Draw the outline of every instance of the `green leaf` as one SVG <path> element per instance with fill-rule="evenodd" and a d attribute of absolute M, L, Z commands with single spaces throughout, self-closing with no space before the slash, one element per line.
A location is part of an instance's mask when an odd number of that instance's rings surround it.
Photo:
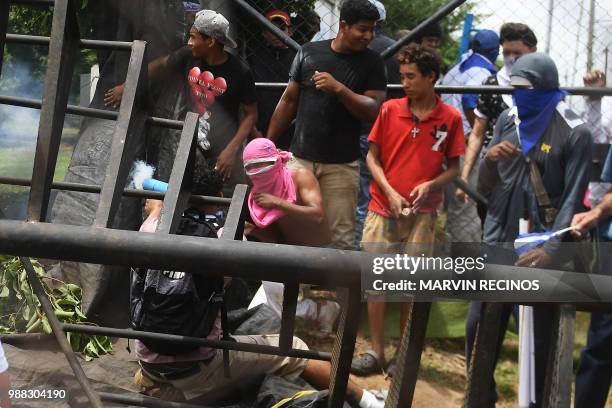
<path fill-rule="evenodd" d="M 96 345 L 94 341 L 90 339 L 88 343 L 86 344 L 85 349 L 85 354 L 94 357 L 99 357 L 99 354 Z"/>
<path fill-rule="evenodd" d="M 57 304 L 60 305 L 66 305 L 75 306 L 79 304 L 79 301 L 78 301 L 73 297 L 69 295 L 65 295 L 65 297 L 63 297 L 57 300 Z"/>
<path fill-rule="evenodd" d="M 67 290 L 71 292 L 77 296 L 78 297 L 80 297 L 82 290 L 79 286 L 74 284 L 68 283 L 66 286 Z"/>
<path fill-rule="evenodd" d="M 51 326 L 50 325 L 46 316 L 43 316 L 41 320 L 42 321 L 42 325 L 43 331 L 47 334 L 51 334 L 52 332 Z"/>
<path fill-rule="evenodd" d="M 73 317 L 75 313 L 73 312 L 68 312 L 61 309 L 55 309 L 54 312 L 57 317 L 61 319 L 60 320 L 67 318 Z"/>
<path fill-rule="evenodd" d="M 2 289 L 0 289 L 0 298 L 6 298 L 8 297 L 10 292 L 9 293 L 9 288 L 6 286 L 2 286 Z"/>
<path fill-rule="evenodd" d="M 23 320 L 25 321 L 29 321 L 31 318 L 30 311 L 30 307 L 27 305 L 23 307 L 22 312 Z"/>
<path fill-rule="evenodd" d="M 87 318 L 82 312 L 78 306 L 75 306 L 75 312 L 79 318 L 80 318 L 84 321 L 87 321 Z"/>
<path fill-rule="evenodd" d="M 26 333 L 38 332 L 39 328 L 40 329 L 42 321 L 40 318 L 37 318 L 33 324 L 26 328 Z"/>
<path fill-rule="evenodd" d="M 68 335 L 70 335 L 69 337 L 69 341 L 74 352 L 79 351 L 80 351 L 81 347 L 81 340 L 82 336 L 81 333 L 73 333 L 69 332 Z"/>
<path fill-rule="evenodd" d="M 109 340 L 106 336 L 93 336 L 93 338 L 97 344 L 98 347 L 106 353 L 110 353 L 112 350 L 112 345 Z"/>

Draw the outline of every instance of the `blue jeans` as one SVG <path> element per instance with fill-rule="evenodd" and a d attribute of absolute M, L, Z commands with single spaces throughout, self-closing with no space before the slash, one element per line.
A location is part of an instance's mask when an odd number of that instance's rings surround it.
<path fill-rule="evenodd" d="M 612 314 L 600 314 L 592 313 L 591 320 L 587 336 L 587 343 L 581 354 L 576 375 L 576 385 L 575 408 L 593 408 L 604 407 L 607 399 L 612 377 Z M 599 273 L 609 275 L 612 271 L 612 241 L 605 239 L 599 234 L 597 245 Z M 598 228 L 602 232 L 603 228 Z"/>
<path fill-rule="evenodd" d="M 355 248 L 359 248 L 362 237 L 364 222 L 367 215 L 370 198 L 369 188 L 372 177 L 366 163 L 366 157 L 369 149 L 368 134 L 360 135 L 360 145 L 361 155 L 359 161 L 360 174 L 359 183 L 360 188 L 356 212 L 355 244 Z"/>

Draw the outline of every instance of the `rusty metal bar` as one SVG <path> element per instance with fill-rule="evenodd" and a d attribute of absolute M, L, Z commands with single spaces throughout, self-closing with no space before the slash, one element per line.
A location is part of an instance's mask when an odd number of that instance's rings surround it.
<path fill-rule="evenodd" d="M 81 49 L 96 49 L 100 50 L 104 49 L 109 50 L 130 51 L 133 44 L 132 42 L 111 41 L 101 40 L 79 39 L 78 38 L 77 47 Z M 50 43 L 50 37 L 30 35 L 14 34 L 6 34 L 6 43 L 42 46 L 48 46 Z"/>
<path fill-rule="evenodd" d="M 7 0 L 7 4 L 11 3 L 17 5 L 39 6 L 53 6 L 55 1 L 51 0 Z"/>
<path fill-rule="evenodd" d="M 108 164 L 105 177 L 100 194 L 100 200 L 93 225 L 99 227 L 110 228 L 120 204 L 121 196 L 126 184 L 128 175 L 136 154 L 137 145 L 145 138 L 139 131 L 144 127 L 145 115 L 143 98 L 146 91 L 146 83 L 147 67 L 145 60 L 146 42 L 135 40 L 126 77 L 125 86 L 116 126 Z"/>
<path fill-rule="evenodd" d="M 280 334 L 279 341 L 279 347 L 282 349 L 291 349 L 293 342 L 294 329 L 297 306 L 297 300 L 299 292 L 299 284 L 296 283 L 284 284 L 282 311 Z"/>
<path fill-rule="evenodd" d="M 242 242 L 244 228 L 244 224 L 248 211 L 247 203 L 248 195 L 248 186 L 241 184 L 236 185 L 230 206 L 221 236 L 221 240 L 232 240 Z M 226 304 L 224 300 L 221 305 L 221 319 L 223 335 L 223 340 L 227 341 L 230 340 L 229 335 Z M 223 356 L 224 374 L 226 378 L 230 378 L 229 350 L 223 349 Z"/>
<path fill-rule="evenodd" d="M 247 200 L 249 188 L 245 185 L 240 184 L 236 185 L 228 213 L 226 219 L 221 237 L 224 240 L 233 240 L 242 241 L 244 229 L 244 222 L 248 213 Z"/>
<path fill-rule="evenodd" d="M 407 324 L 403 333 L 398 351 L 396 369 L 389 391 L 389 395 L 385 405 L 388 408 L 395 408 L 410 407 L 412 403 L 414 392 L 416 386 L 422 351 L 424 346 L 428 320 L 431 307 L 431 303 L 421 302 L 413 302 L 411 308 Z"/>
<path fill-rule="evenodd" d="M 371 266 L 377 254 L 333 249 L 229 240 L 219 240 L 177 235 L 169 237 L 162 234 L 144 234 L 134 231 L 107 229 L 47 223 L 26 223 L 22 221 L 0 220 L 0 253 L 10 255 L 25 256 L 110 265 L 126 265 L 202 273 L 201 265 L 206 265 L 208 270 L 224 275 L 288 283 L 294 282 L 332 287 L 360 288 L 363 268 Z M 472 279 L 507 279 L 510 270 L 516 278 L 545 278 L 553 281 L 571 278 L 572 284 L 547 293 L 548 303 L 566 302 L 570 297 L 584 303 L 612 299 L 612 277 L 555 270 L 547 270 L 491 264 L 486 264 L 482 272 L 472 275 Z M 485 293 L 467 293 L 436 291 L 436 296 L 443 298 L 488 300 L 492 295 Z M 430 275 L 448 272 L 431 269 Z M 390 279 L 395 275 L 390 270 L 386 277 Z M 593 285 L 597 287 L 597 293 L 590 293 Z"/>
<path fill-rule="evenodd" d="M 3 59 L 6 40 L 7 34 L 8 24 L 9 6 L 8 2 L 2 2 L 0 5 L 0 74 L 2 71 Z"/>
<path fill-rule="evenodd" d="M 102 407 L 101 401 L 91 385 L 88 379 L 78 361 L 63 331 L 61 322 L 57 318 L 35 271 L 29 259 L 22 257 L 20 260 L 24 267 L 30 284 L 34 293 L 38 299 L 51 327 L 53 334 L 73 371 L 77 380 L 85 393 L 93 408 Z"/>
<path fill-rule="evenodd" d="M 475 340 L 472 351 L 470 366 L 466 368 L 468 374 L 463 404 L 463 408 L 477 408 L 489 406 L 491 402 L 489 399 L 492 386 L 492 381 L 496 363 L 495 357 L 497 354 L 499 346 L 498 342 L 501 316 L 504 304 L 500 303 L 483 303 L 481 313 L 481 317 L 478 322 Z"/>
<path fill-rule="evenodd" d="M 261 345 L 249 343 L 242 343 L 234 341 L 214 340 L 203 338 L 166 334 L 162 333 L 138 331 L 129 329 L 122 329 L 85 325 L 63 324 L 62 328 L 64 332 L 72 332 L 132 339 L 144 339 L 169 341 L 191 346 L 195 345 L 230 350 L 250 352 L 271 355 L 276 355 L 299 358 L 313 359 L 327 361 L 331 358 L 330 353 L 307 350 L 293 349 L 284 351 L 275 346 Z"/>
<path fill-rule="evenodd" d="M 488 206 L 488 201 L 483 195 L 478 192 L 476 188 L 463 180 L 457 177 L 453 182 L 454 185 L 462 190 L 473 200 L 477 203 Z"/>
<path fill-rule="evenodd" d="M 173 165 L 166 194 L 164 200 L 161 220 L 158 228 L 158 232 L 163 233 L 175 233 L 182 214 L 189 201 L 191 194 L 192 177 L 195 157 L 195 141 L 198 123 L 198 115 L 190 112 L 187 116 L 180 139 Z"/>
<path fill-rule="evenodd" d="M 483 85 L 479 86 L 446 86 L 436 85 L 434 89 L 438 94 L 463 94 L 467 93 L 490 94 L 512 94 L 514 89 L 513 87 Z M 559 89 L 566 91 L 570 94 L 576 96 L 612 96 L 612 87 L 593 88 L 589 87 L 562 87 Z M 287 87 L 287 83 L 281 82 L 255 82 L 256 88 L 276 89 L 283 90 Z M 388 84 L 386 89 L 393 90 L 399 90 L 403 89 L 401 84 Z"/>
<path fill-rule="evenodd" d="M 96 185 L 77 183 L 53 181 L 51 188 L 56 190 L 81 192 L 90 193 L 100 193 L 101 187 Z M 213 204 L 228 206 L 231 202 L 231 198 L 207 196 L 193 195 L 190 198 L 190 203 L 202 205 Z M 125 197 L 148 198 L 163 200 L 166 193 L 145 190 L 131 189 L 126 189 L 122 192 Z M 30 187 L 31 180 L 27 178 L 5 177 L 0 177 L 0 184 L 22 186 Z"/>
<path fill-rule="evenodd" d="M 45 79 L 37 143 L 27 213 L 27 220 L 32 221 L 43 221 L 46 217 L 49 198 L 63 127 L 65 113 L 69 95 L 71 79 L 78 50 L 76 46 L 79 39 L 79 31 L 76 14 L 76 9 L 73 0 L 56 0 L 54 8 L 51 37 L 51 41 L 49 46 L 48 65 Z"/>
<path fill-rule="evenodd" d="M 409 32 L 406 36 L 400 38 L 397 42 L 390 46 L 381 53 L 381 58 L 386 59 L 393 57 L 403 46 L 411 41 L 422 31 L 430 25 L 437 23 L 454 11 L 467 0 L 451 0 Z"/>
<path fill-rule="evenodd" d="M 66 113 L 95 118 L 112 120 L 116 120 L 119 113 L 115 111 L 70 105 L 67 105 Z M 41 109 L 42 101 L 37 99 L 0 95 L 0 104 L 3 104 L 28 108 Z M 172 129 L 181 130 L 183 126 L 183 121 L 169 119 L 156 117 L 147 117 L 147 123 L 155 126 L 166 127 Z"/>
<path fill-rule="evenodd" d="M 574 333 L 575 313 L 575 308 L 571 305 L 563 304 L 555 306 L 555 313 L 553 325 L 553 330 L 549 353 L 544 392 L 542 399 L 542 406 L 545 408 L 569 408 L 571 405 L 571 400 L 573 365 Z"/>
<path fill-rule="evenodd" d="M 260 26 L 264 27 L 271 32 L 282 42 L 289 47 L 296 51 L 300 51 L 301 47 L 298 43 L 277 27 L 267 19 L 247 2 L 243 0 L 233 0 L 242 10 L 255 19 Z"/>
<path fill-rule="evenodd" d="M 352 359 L 359 325 L 361 309 L 361 296 L 359 288 L 354 286 L 349 289 L 339 289 L 338 294 L 341 306 L 341 311 L 337 333 L 333 344 L 331 366 L 328 407 L 332 408 L 337 407 L 342 407 L 345 400 Z M 336 272 L 333 268 L 330 272 Z"/>

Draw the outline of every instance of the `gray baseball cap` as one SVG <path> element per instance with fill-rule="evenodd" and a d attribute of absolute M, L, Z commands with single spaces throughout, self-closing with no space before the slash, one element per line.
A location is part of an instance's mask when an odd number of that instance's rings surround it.
<path fill-rule="evenodd" d="M 237 46 L 236 42 L 229 37 L 229 22 L 223 15 L 212 10 L 202 10 L 197 13 L 193 26 L 201 33 L 217 40 L 224 45 L 235 49 Z"/>

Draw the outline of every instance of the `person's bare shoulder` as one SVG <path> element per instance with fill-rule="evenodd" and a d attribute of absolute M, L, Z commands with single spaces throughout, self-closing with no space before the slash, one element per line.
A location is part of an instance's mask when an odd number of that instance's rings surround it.
<path fill-rule="evenodd" d="M 316 180 L 316 178 L 311 170 L 308 169 L 303 167 L 293 168 L 293 172 L 292 175 L 295 183 L 301 182 L 305 182 L 309 181 Z"/>
<path fill-rule="evenodd" d="M 319 184 L 317 179 L 312 171 L 306 168 L 301 167 L 293 170 L 292 176 L 297 190 L 306 189 L 310 190 L 315 189 L 320 190 Z"/>

